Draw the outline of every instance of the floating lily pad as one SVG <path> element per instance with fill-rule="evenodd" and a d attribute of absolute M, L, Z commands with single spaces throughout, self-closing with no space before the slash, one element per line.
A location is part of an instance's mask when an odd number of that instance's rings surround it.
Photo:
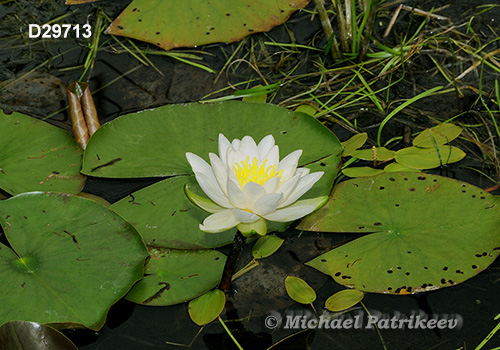
<path fill-rule="evenodd" d="M 341 232 L 373 233 L 347 243 L 312 260 L 306 264 L 332 276 L 339 283 L 349 287 L 368 292 L 407 294 L 427 291 L 458 284 L 474 276 L 491 264 L 500 252 L 500 198 L 471 185 L 448 178 L 420 173 L 388 173 L 370 178 L 360 178 L 346 181 L 336 186 L 328 203 L 316 212 L 305 218 L 298 228 L 303 230 Z"/>
<path fill-rule="evenodd" d="M 2 349 L 11 350 L 34 349 L 67 350 L 78 350 L 76 346 L 65 336 L 54 328 L 33 322 L 21 321 L 11 321 L 4 324 L 0 327 L 0 344 L 2 345 Z"/>
<path fill-rule="evenodd" d="M 160 0 L 134 0 L 107 29 L 104 33 L 124 36 L 148 42 L 167 50 L 179 47 L 190 47 L 219 42 L 232 42 L 237 41 L 253 33 L 266 31 L 286 21 L 293 12 L 306 6 L 310 0 L 278 0 L 274 1 L 262 0 L 248 0 L 236 1 L 214 0 L 208 1 L 202 0 L 180 1 L 175 2 Z"/>
<path fill-rule="evenodd" d="M 304 151 L 299 164 L 309 164 L 331 155 L 336 157 L 336 166 L 340 163 L 340 155 L 342 147 L 336 136 L 314 118 L 305 114 L 292 112 L 274 105 L 259 103 L 229 101 L 221 103 L 203 104 L 170 105 L 122 116 L 100 127 L 89 141 L 84 156 L 83 173 L 91 176 L 117 178 L 150 177 L 180 175 L 192 175 L 192 170 L 186 159 L 186 152 L 192 152 L 209 161 L 208 152 L 218 153 L 218 136 L 220 132 L 230 140 L 248 135 L 259 141 L 268 134 L 273 135 L 282 157 L 299 148 Z"/>
<path fill-rule="evenodd" d="M 145 277 L 135 285 L 125 299 L 141 304 L 148 305 L 161 306 L 177 304 L 193 299 L 213 288 L 220 282 L 226 258 L 225 254 L 212 250 L 196 250 L 152 249 L 145 270 Z"/>
<path fill-rule="evenodd" d="M 82 151 L 69 133 L 45 122 L 19 113 L 5 114 L 0 109 L 0 143 L 2 151 L 0 155 L 0 188 L 13 195 L 34 190 L 63 192 L 75 194 L 80 192 L 85 182 L 85 177 L 80 174 L 82 158 Z"/>
<path fill-rule="evenodd" d="M 442 145 L 447 143 L 451 141 L 460 135 L 463 129 L 455 124 L 445 123 L 425 130 L 416 137 L 415 138 L 412 143 L 414 146 L 423 147 L 427 147 L 432 148 L 438 145 Z"/>
<path fill-rule="evenodd" d="M 142 277 L 144 262 L 147 252 L 138 233 L 133 227 L 112 211 L 90 200 L 66 194 L 31 192 L 18 195 L 8 200 L 0 201 L 0 221 L 7 239 L 12 249 L 0 243 L 0 299 L 2 303 L 0 310 L 0 324 L 12 320 L 22 320 L 53 324 L 58 328 L 63 328 L 82 325 L 96 331 L 103 326 L 108 309 L 126 294 L 133 284 Z"/>
<path fill-rule="evenodd" d="M 438 147 L 432 148 L 411 147 L 402 149 L 396 152 L 395 156 L 396 162 L 406 167 L 418 169 L 432 169 L 447 164 L 457 162 L 464 158 L 466 154 L 461 150 L 453 146 L 443 145 L 439 145 Z"/>
<path fill-rule="evenodd" d="M 422 170 L 418 169 L 415 169 L 406 167 L 398 163 L 394 162 L 389 164 L 384 168 L 384 172 L 388 173 L 389 172 L 419 172 Z"/>

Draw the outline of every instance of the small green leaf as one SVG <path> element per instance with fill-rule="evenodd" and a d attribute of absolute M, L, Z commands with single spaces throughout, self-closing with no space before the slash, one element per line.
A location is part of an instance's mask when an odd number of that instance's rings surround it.
<path fill-rule="evenodd" d="M 411 147 L 402 149 L 396 152 L 395 158 L 396 162 L 406 167 L 417 169 L 429 169 L 438 167 L 447 164 L 457 162 L 464 158 L 466 154 L 461 150 L 455 147 L 446 145 L 441 145 L 436 148 L 429 148 Z"/>
<path fill-rule="evenodd" d="M 356 150 L 351 153 L 351 156 L 357 158 L 364 160 L 373 161 L 373 160 L 380 161 L 386 161 L 394 158 L 395 152 L 384 147 L 373 147 L 370 149 Z"/>
<path fill-rule="evenodd" d="M 336 293 L 328 298 L 325 303 L 325 306 L 329 311 L 336 312 L 345 310 L 355 305 L 361 301 L 364 297 L 364 293 L 358 290 L 352 289 L 346 289 L 348 290 L 343 290 Z"/>
<path fill-rule="evenodd" d="M 342 171 L 343 174 L 350 177 L 365 177 L 374 176 L 383 173 L 384 171 L 380 169 L 376 169 L 369 167 L 350 167 L 343 170 Z"/>
<path fill-rule="evenodd" d="M 437 145 L 442 145 L 448 143 L 459 136 L 463 129 L 459 126 L 449 123 L 445 123 L 425 130 L 416 137 L 412 142 L 414 146 L 422 147 L 433 148 Z"/>
<path fill-rule="evenodd" d="M 318 112 L 317 109 L 312 106 L 308 104 L 302 104 L 295 109 L 295 112 L 301 112 L 309 115 L 313 117 Z"/>
<path fill-rule="evenodd" d="M 252 254 L 255 259 L 260 259 L 268 257 L 276 252 L 280 248 L 284 241 L 285 240 L 276 236 L 266 235 L 267 236 L 260 237 L 254 245 L 252 249 Z"/>
<path fill-rule="evenodd" d="M 353 136 L 349 139 L 346 141 L 342 142 L 343 149 L 342 156 L 343 157 L 349 156 L 353 153 L 352 152 L 358 149 L 364 145 L 367 140 L 368 136 L 367 133 L 360 133 Z"/>
<path fill-rule="evenodd" d="M 304 304 L 310 304 L 316 300 L 316 294 L 314 290 L 302 279 L 297 277 L 289 276 L 285 279 L 285 284 L 286 290 L 289 296 L 295 301 Z"/>
<path fill-rule="evenodd" d="M 215 289 L 204 294 L 193 300 L 189 304 L 189 314 L 192 320 L 197 324 L 201 326 L 209 323 L 216 319 L 220 314 L 223 310 L 225 305 L 225 295 L 220 289 Z"/>

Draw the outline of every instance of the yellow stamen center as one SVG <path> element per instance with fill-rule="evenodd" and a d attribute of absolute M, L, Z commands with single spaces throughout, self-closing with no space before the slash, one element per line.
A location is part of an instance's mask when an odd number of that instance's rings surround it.
<path fill-rule="evenodd" d="M 262 164 L 258 165 L 258 159 L 254 157 L 252 163 L 249 162 L 249 156 L 247 156 L 246 160 L 239 163 L 234 163 L 233 169 L 241 187 L 245 186 L 249 182 L 255 182 L 261 185 L 271 178 L 276 176 L 281 177 L 282 171 L 276 172 L 276 165 L 266 167 L 267 159 L 262 162 Z"/>

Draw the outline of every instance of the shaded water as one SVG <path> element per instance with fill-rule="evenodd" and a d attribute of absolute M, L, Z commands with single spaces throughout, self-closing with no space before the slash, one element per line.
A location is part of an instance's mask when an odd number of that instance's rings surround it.
<path fill-rule="evenodd" d="M 310 315 L 311 308 L 294 303 L 287 297 L 282 283 L 286 275 L 306 276 L 318 294 L 317 306 L 322 305 L 330 295 L 343 288 L 325 276 L 301 264 L 354 235 L 301 233 L 292 229 L 279 235 L 287 240 L 279 252 L 234 283 L 235 290 L 230 293 L 226 316 L 239 322 L 228 322 L 228 326 L 245 349 L 264 349 L 281 339 L 294 335 L 277 345 L 276 349 L 365 349 L 383 348 L 377 331 L 366 327 L 368 315 L 359 307 L 345 317 L 360 316 L 364 327 L 357 329 L 319 329 L 300 332 L 282 327 L 270 329 L 269 318 L 288 315 Z M 66 96 L 62 87 L 79 78 L 83 70 L 77 67 L 86 60 L 88 42 L 81 40 L 33 41 L 10 38 L 18 33 L 19 26 L 28 23 L 43 23 L 66 13 L 68 23 L 95 22 L 96 12 L 100 7 L 111 17 L 115 17 L 130 1 L 117 0 L 74 7 L 63 6 L 61 1 L 38 0 L 34 1 L 12 1 L 0 6 L 0 82 L 21 77 L 50 58 L 50 62 L 20 80 L 6 92 L 0 93 L 0 108 L 18 111 L 39 117 L 53 114 L 65 105 Z M 387 318 L 415 315 L 431 315 L 464 320 L 460 329 L 382 329 L 381 334 L 388 349 L 454 349 L 475 347 L 497 323 L 491 320 L 500 312 L 499 287 L 500 276 L 498 260 L 485 271 L 461 285 L 415 296 L 390 296 L 371 294 L 365 296 L 364 303 L 372 314 Z M 117 46 L 109 46 L 99 52 L 89 80 L 101 121 L 105 123 L 125 113 L 170 103 L 198 101 L 208 94 L 234 83 L 257 76 L 245 65 L 214 82 L 214 75 L 166 57 L 156 56 L 149 57 L 163 75 L 152 68 L 143 66 L 131 55 L 114 53 Z M 190 321 L 185 304 L 168 307 L 145 307 L 120 300 L 110 311 L 107 323 L 99 333 L 76 331 L 65 332 L 83 349 L 155 349 L 178 348 L 167 343 L 190 344 L 200 329 Z M 428 116 L 452 116 L 459 110 L 474 109 L 457 120 L 466 123 L 474 119 L 474 113 L 484 112 L 473 105 L 475 94 L 472 90 L 465 90 L 465 96 L 458 104 L 455 96 L 448 94 L 416 104 L 414 117 L 403 116 L 393 119 L 384 130 L 383 137 L 385 141 L 401 135 L 403 126 L 419 127 L 430 125 Z M 414 96 L 420 89 L 447 83 L 437 72 L 428 55 L 424 52 L 408 61 L 406 74 L 400 84 L 391 91 L 391 100 Z M 113 202 L 155 181 L 150 179 L 118 180 L 89 178 L 85 190 Z M 477 6 L 477 1 L 428 1 L 415 1 L 417 8 L 427 9 L 453 4 L 439 13 L 459 24 L 466 23 L 473 14 L 478 14 L 483 8 Z M 434 171 L 486 188 L 492 184 L 463 166 L 468 165 L 494 175 L 477 157 L 468 156 L 461 164 Z M 194 349 L 231 349 L 236 347 L 218 322 L 213 322 L 202 330 L 193 344 Z M 309 14 L 302 12 L 294 14 L 287 24 L 298 43 L 306 44 L 322 29 L 317 17 L 311 23 Z M 383 116 L 374 109 L 361 108 L 344 115 L 374 139 Z M 214 56 L 207 56 L 205 63 L 217 71 L 223 68 L 227 58 L 237 47 L 237 43 L 198 48 Z M 473 23 L 474 30 L 485 42 L 492 37 L 500 11 L 495 9 L 478 16 Z M 397 32 L 414 31 L 423 20 L 402 11 L 395 27 Z M 382 31 L 396 7 L 392 5 L 381 11 L 375 36 L 388 44 L 399 42 L 396 36 L 381 39 Z M 307 54 L 299 52 L 288 64 L 298 64 L 297 75 L 316 71 Z M 264 59 L 261 68 L 271 82 L 279 80 L 280 75 L 276 68 L 277 61 L 271 59 L 267 67 Z M 70 131 L 67 112 L 52 115 L 48 121 Z M 283 25 L 269 32 L 270 37 L 279 42 L 291 41 Z M 273 103 L 277 103 L 301 91 L 297 86 L 289 86 L 277 96 Z M 352 134 L 335 123 L 330 126 L 342 141 Z M 480 72 L 474 69 L 464 80 L 477 87 Z M 490 89 L 497 75 L 489 74 L 482 77 L 485 90 Z M 250 246 L 247 246 L 240 260 L 240 267 L 250 260 Z M 489 343 L 490 347 L 500 345 L 498 334 Z M 316 45 L 323 47 L 327 42 L 320 36 Z M 495 41 L 490 50 L 499 48 Z M 335 64 L 328 58 L 327 65 Z"/>

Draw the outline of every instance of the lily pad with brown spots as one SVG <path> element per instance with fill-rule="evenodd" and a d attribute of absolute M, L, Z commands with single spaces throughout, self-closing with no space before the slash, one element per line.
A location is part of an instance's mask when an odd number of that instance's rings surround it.
<path fill-rule="evenodd" d="M 335 281 L 345 286 L 368 292 L 396 294 L 412 294 L 455 285 L 469 279 L 488 267 L 500 253 L 500 199 L 472 185 L 448 178 L 421 173 L 388 173 L 373 177 L 352 179 L 339 184 L 334 190 L 328 203 L 322 208 L 304 219 L 297 229 L 313 231 L 372 233 L 342 245 L 308 262 L 307 265 L 333 277 Z"/>
<path fill-rule="evenodd" d="M 198 0 L 176 1 L 154 0 L 134 0 L 107 29 L 105 33 L 124 36 L 151 43 L 167 50 L 179 47 L 190 47 L 220 42 L 235 42 L 253 33 L 266 31 L 286 21 L 293 12 L 306 6 L 310 0 L 241 0 L 237 1 L 215 0 Z"/>

